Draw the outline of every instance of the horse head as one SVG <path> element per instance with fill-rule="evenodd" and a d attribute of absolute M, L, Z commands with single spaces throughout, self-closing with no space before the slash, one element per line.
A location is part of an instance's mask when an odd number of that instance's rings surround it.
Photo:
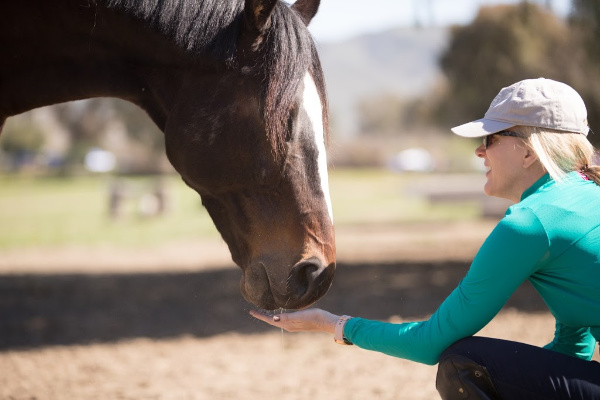
<path fill-rule="evenodd" d="M 229 248 L 233 259 L 242 268 L 241 292 L 247 300 L 262 308 L 303 308 L 313 303 L 326 293 L 332 283 L 335 267 L 335 243 L 328 183 L 325 148 L 327 129 L 327 106 L 322 72 L 314 46 L 306 27 L 316 12 L 319 0 L 298 0 L 291 8 L 276 0 L 246 0 L 242 16 L 238 20 L 236 57 L 224 70 L 216 67 L 214 73 L 198 72 L 192 69 L 186 71 L 179 94 L 174 100 L 165 129 L 167 155 L 187 185 L 200 193 L 204 205 Z"/>
<path fill-rule="evenodd" d="M 318 9 L 319 0 L 299 0 L 291 7 L 277 0 L 205 0 L 201 1 L 101 0 L 79 2 L 68 0 L 0 1 L 0 15 L 16 23 L 0 24 L 0 35 L 4 57 L 0 67 L 0 125 L 8 117 L 45 105 L 92 97 L 118 97 L 140 105 L 164 132 L 168 158 L 185 182 L 199 193 L 205 206 L 230 250 L 233 259 L 244 271 L 240 290 L 249 301 L 265 309 L 306 307 L 318 299 L 330 288 L 335 268 L 335 244 L 328 190 L 324 138 L 327 133 L 327 105 L 322 72 L 313 42 L 306 27 Z M 47 15 L 57 16 L 58 23 Z"/>

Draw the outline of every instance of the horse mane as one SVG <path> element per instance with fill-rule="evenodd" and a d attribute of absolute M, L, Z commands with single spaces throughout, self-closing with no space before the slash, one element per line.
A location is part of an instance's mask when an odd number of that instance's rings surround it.
<path fill-rule="evenodd" d="M 276 157 L 284 154 L 286 146 L 286 131 L 290 109 L 294 103 L 297 91 L 307 71 L 311 73 L 322 101 L 325 138 L 329 135 L 327 109 L 328 109 L 324 78 L 314 42 L 300 17 L 285 3 L 279 2 L 272 13 L 270 26 L 263 36 L 262 45 L 264 49 L 262 61 L 266 83 L 262 92 L 264 115 L 268 136 Z M 148 22 L 152 28 L 174 39 L 176 43 L 196 56 L 209 55 L 225 62 L 227 68 L 240 68 L 236 59 L 237 42 L 242 24 L 244 0 L 204 0 L 200 1 L 178 0 L 103 0 L 108 7 L 120 9 L 133 16 Z"/>

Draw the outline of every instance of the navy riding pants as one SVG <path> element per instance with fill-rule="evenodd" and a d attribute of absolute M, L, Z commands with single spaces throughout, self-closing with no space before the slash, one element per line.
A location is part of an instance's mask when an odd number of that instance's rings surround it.
<path fill-rule="evenodd" d="M 600 363 L 593 361 L 586 361 L 535 346 L 510 341 L 481 337 L 468 337 L 455 343 L 441 354 L 436 385 L 443 399 L 471 399 L 538 400 L 562 399 L 600 400 Z"/>

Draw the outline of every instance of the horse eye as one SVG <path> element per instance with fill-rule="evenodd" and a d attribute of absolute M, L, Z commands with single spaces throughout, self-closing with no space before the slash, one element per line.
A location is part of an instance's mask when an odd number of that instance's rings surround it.
<path fill-rule="evenodd" d="M 264 166 L 262 166 L 255 174 L 255 178 L 258 184 L 261 185 L 267 185 L 269 181 L 270 178 L 268 168 Z"/>
<path fill-rule="evenodd" d="M 285 139 L 290 140 L 292 135 L 294 124 L 294 120 L 293 116 L 290 115 L 288 118 L 288 132 L 287 136 L 289 136 Z"/>
<path fill-rule="evenodd" d="M 288 142 L 292 140 L 293 138 L 294 131 L 294 127 L 297 114 L 295 106 L 291 111 L 288 117 L 287 125 L 286 140 Z"/>
<path fill-rule="evenodd" d="M 267 178 L 267 172 L 266 168 L 261 168 L 260 170 L 260 174 L 259 179 L 260 177 L 260 182 L 266 182 Z"/>

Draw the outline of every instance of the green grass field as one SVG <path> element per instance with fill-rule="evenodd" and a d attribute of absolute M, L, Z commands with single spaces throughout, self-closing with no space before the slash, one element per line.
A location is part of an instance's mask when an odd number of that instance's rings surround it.
<path fill-rule="evenodd" d="M 164 178 L 168 196 L 168 211 L 162 217 L 143 217 L 137 209 L 141 194 L 148 191 L 153 182 L 148 178 L 127 179 L 127 183 L 134 195 L 124 203 L 122 218 L 114 220 L 109 218 L 108 205 L 109 186 L 113 178 L 105 176 L 70 178 L 26 178 L 0 175 L 0 249 L 24 249 L 34 247 L 73 246 L 101 246 L 146 247 L 178 240 L 194 240 L 219 235 L 201 204 L 199 196 L 183 184 L 177 175 Z M 416 179 L 418 175 L 402 175 L 380 170 L 334 170 L 330 174 L 330 185 L 336 226 L 364 224 L 390 224 L 418 221 L 474 218 L 478 214 L 475 205 L 467 204 L 430 205 L 422 198 L 406 196 L 403 189 Z"/>

